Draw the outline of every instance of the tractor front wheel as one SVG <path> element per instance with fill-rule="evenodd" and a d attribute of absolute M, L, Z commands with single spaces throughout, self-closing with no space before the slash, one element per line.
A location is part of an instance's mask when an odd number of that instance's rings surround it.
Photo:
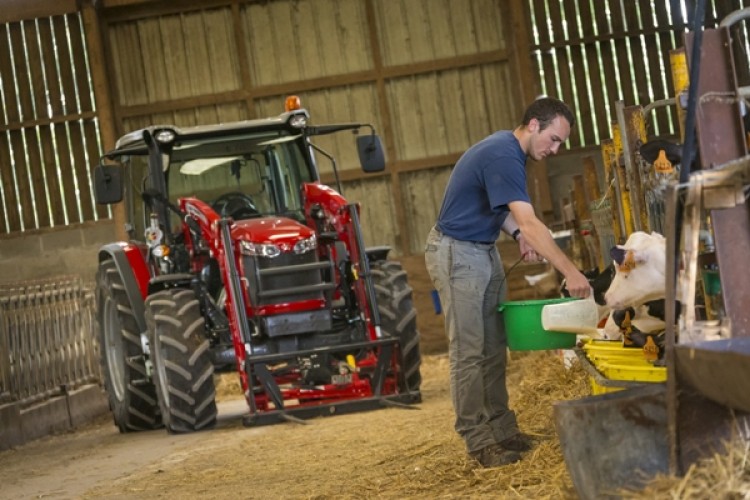
<path fill-rule="evenodd" d="M 100 264 L 97 275 L 97 317 L 99 325 L 99 339 L 104 383 L 115 424 L 122 433 L 155 429 L 161 425 L 161 421 L 155 388 L 147 372 L 146 361 L 137 320 L 121 277 L 113 260 L 106 260 Z"/>
<path fill-rule="evenodd" d="M 213 377 L 214 371 L 209 352 L 209 341 L 205 333 L 205 321 L 201 313 L 199 302 L 191 289 L 167 289 L 150 295 L 146 301 L 146 321 L 148 326 L 151 350 L 154 367 L 154 378 L 164 423 L 169 433 L 186 433 L 214 427 L 217 416 L 216 395 Z"/>
<path fill-rule="evenodd" d="M 370 262 L 370 269 L 373 280 L 383 333 L 398 338 L 401 357 L 401 362 L 398 386 L 400 392 L 418 392 L 421 384 L 421 354 L 419 349 L 420 337 L 416 323 L 416 310 L 413 304 L 412 289 L 408 283 L 407 273 L 403 269 L 399 262 L 382 260 Z"/>

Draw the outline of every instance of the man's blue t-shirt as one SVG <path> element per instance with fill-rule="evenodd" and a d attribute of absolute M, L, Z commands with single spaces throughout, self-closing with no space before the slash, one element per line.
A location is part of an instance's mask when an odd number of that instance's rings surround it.
<path fill-rule="evenodd" d="M 526 186 L 525 155 L 512 131 L 498 131 L 470 147 L 461 157 L 455 166 L 449 179 L 436 226 L 442 233 L 459 240 L 478 242 L 495 242 L 499 236 L 502 225 L 509 212 L 508 203 L 515 201 L 523 201 L 530 202 Z"/>

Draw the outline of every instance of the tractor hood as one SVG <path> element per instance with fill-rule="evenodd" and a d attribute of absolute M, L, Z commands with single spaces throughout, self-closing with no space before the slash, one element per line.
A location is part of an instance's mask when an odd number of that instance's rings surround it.
<path fill-rule="evenodd" d="M 235 221 L 231 229 L 231 234 L 234 241 L 244 241 L 259 245 L 275 245 L 283 253 L 292 251 L 298 242 L 314 240 L 315 232 L 308 227 L 290 218 L 275 216 L 271 217 L 257 218 Z"/>

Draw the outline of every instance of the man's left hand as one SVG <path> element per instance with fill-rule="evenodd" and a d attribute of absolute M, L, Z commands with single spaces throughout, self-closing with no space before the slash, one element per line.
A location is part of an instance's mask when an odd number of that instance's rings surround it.
<path fill-rule="evenodd" d="M 522 233 L 518 238 L 520 252 L 525 262 L 534 262 L 543 261 L 544 259 L 541 255 L 537 254 L 533 248 L 526 240 Z"/>

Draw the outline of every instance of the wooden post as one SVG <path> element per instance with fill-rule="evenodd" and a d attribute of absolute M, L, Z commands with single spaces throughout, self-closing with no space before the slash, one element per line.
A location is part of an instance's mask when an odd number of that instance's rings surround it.
<path fill-rule="evenodd" d="M 101 136 L 102 144 L 105 151 L 114 148 L 117 137 L 113 107 L 110 90 L 105 54 L 103 49 L 104 45 L 101 33 L 100 18 L 93 1 L 85 1 L 80 4 L 85 34 L 87 42 L 95 102 Z M 125 228 L 125 204 L 121 202 L 112 206 L 113 218 L 115 225 L 115 238 L 123 240 L 128 238 Z"/>
<path fill-rule="evenodd" d="M 588 200 L 588 206 L 591 219 L 591 237 L 589 241 L 589 247 L 594 254 L 594 258 L 591 263 L 595 263 L 599 270 L 603 271 L 606 265 L 601 251 L 600 236 L 594 222 L 594 214 L 591 208 L 591 204 L 600 200 L 601 194 L 596 165 L 591 155 L 583 158 L 584 172 L 584 187 Z"/>

